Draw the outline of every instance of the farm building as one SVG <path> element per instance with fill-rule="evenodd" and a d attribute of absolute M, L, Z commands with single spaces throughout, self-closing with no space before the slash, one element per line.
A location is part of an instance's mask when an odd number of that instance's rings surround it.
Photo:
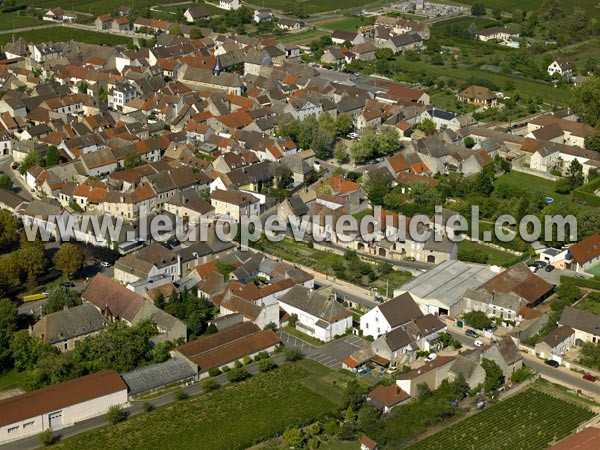
<path fill-rule="evenodd" d="M 127 386 L 117 372 L 104 370 L 96 373 L 57 384 L 0 401 L 0 444 L 37 434 L 46 429 L 57 430 L 74 424 L 83 420 L 105 414 L 111 405 L 126 405 L 128 401 L 127 392 Z"/>

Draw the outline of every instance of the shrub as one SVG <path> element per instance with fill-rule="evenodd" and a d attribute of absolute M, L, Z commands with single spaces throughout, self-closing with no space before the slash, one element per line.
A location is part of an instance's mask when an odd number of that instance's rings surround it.
<path fill-rule="evenodd" d="M 208 372 L 210 377 L 215 377 L 221 374 L 223 372 L 218 368 L 210 368 Z"/>
<path fill-rule="evenodd" d="M 143 406 L 144 411 L 147 412 L 153 411 L 155 408 L 155 406 L 150 402 L 145 402 Z"/>
<path fill-rule="evenodd" d="M 110 424 L 114 425 L 125 420 L 126 418 L 126 414 L 121 405 L 111 405 L 106 415 L 107 420 Z"/>
<path fill-rule="evenodd" d="M 246 365 L 251 364 L 253 361 L 251 357 L 249 356 L 245 356 L 243 360 L 243 364 Z"/>
<path fill-rule="evenodd" d="M 44 446 L 48 446 L 52 445 L 54 441 L 54 437 L 51 429 L 48 428 L 43 431 L 39 434 L 39 439 L 42 445 Z"/>
<path fill-rule="evenodd" d="M 220 387 L 219 383 L 216 382 L 216 381 L 209 379 L 204 382 L 202 386 L 203 390 L 203 391 L 208 392 L 214 391 Z"/>
<path fill-rule="evenodd" d="M 533 370 L 527 367 L 522 367 L 518 369 L 511 375 L 510 379 L 514 382 L 518 383 L 522 382 L 532 377 L 534 374 Z"/>
<path fill-rule="evenodd" d="M 291 362 L 297 361 L 301 359 L 302 359 L 302 353 L 299 349 L 295 349 L 289 348 L 284 351 L 285 360 Z"/>
<path fill-rule="evenodd" d="M 221 369 L 222 373 L 226 373 L 231 371 L 231 368 L 228 366 L 223 366 Z"/>
<path fill-rule="evenodd" d="M 237 368 L 241 368 L 243 366 L 242 362 L 241 362 L 238 360 L 236 360 L 234 364 L 234 367 Z"/>
<path fill-rule="evenodd" d="M 259 368 L 260 372 L 268 372 L 275 369 L 278 365 L 271 359 L 264 359 L 259 362 Z"/>
<path fill-rule="evenodd" d="M 181 388 L 178 388 L 174 393 L 175 398 L 179 401 L 187 399 L 189 396 L 190 395 Z"/>
<path fill-rule="evenodd" d="M 238 368 L 231 370 L 228 374 L 228 380 L 231 382 L 239 382 L 244 380 L 250 377 L 251 376 L 249 372 L 244 368 Z"/>
<path fill-rule="evenodd" d="M 269 358 L 269 356 L 268 352 L 264 351 L 261 351 L 255 356 L 254 360 L 257 362 L 261 360 Z"/>

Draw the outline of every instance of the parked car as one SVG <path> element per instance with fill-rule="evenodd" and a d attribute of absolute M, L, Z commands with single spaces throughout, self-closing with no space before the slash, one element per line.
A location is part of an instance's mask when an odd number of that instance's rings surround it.
<path fill-rule="evenodd" d="M 546 266 L 547 264 L 547 262 L 543 261 L 535 261 L 532 265 L 538 268 L 542 268 Z"/>
<path fill-rule="evenodd" d="M 75 284 L 71 282 L 64 282 L 60 284 L 61 286 L 70 288 L 75 287 Z"/>
<path fill-rule="evenodd" d="M 100 266 L 101 264 L 101 266 L 106 268 L 111 266 L 112 265 L 108 262 L 104 261 L 102 262 L 101 262 Z"/>
<path fill-rule="evenodd" d="M 490 332 L 491 333 L 495 332 L 498 328 L 499 327 L 495 324 L 492 324 L 490 325 L 483 330 Z"/>
<path fill-rule="evenodd" d="M 431 353 L 424 359 L 427 361 L 434 361 L 439 356 L 435 353 Z"/>
<path fill-rule="evenodd" d="M 581 274 L 577 273 L 575 274 L 574 275 L 575 278 L 578 278 L 582 279 L 586 277 Z"/>
<path fill-rule="evenodd" d="M 50 291 L 48 290 L 44 291 L 43 290 L 42 294 L 47 296 L 50 295 Z"/>
<path fill-rule="evenodd" d="M 477 339 L 477 340 L 474 341 L 474 345 L 477 347 L 481 347 L 485 344 L 483 342 Z"/>
<path fill-rule="evenodd" d="M 535 273 L 540 269 L 537 266 L 533 265 L 531 266 L 529 266 L 529 270 L 533 273 Z"/>
<path fill-rule="evenodd" d="M 557 368 L 561 365 L 560 364 L 558 361 L 550 359 L 546 360 L 545 359 L 545 364 L 546 364 L 552 367 Z"/>
<path fill-rule="evenodd" d="M 583 379 L 591 382 L 595 382 L 596 381 L 596 377 L 594 375 L 590 374 L 584 374 L 583 377 Z"/>
<path fill-rule="evenodd" d="M 468 329 L 465 331 L 465 335 L 476 339 L 477 338 L 479 337 L 479 334 L 473 330 L 472 329 Z"/>
<path fill-rule="evenodd" d="M 550 272 L 554 270 L 556 268 L 552 265 L 547 265 L 544 270 L 547 272 Z"/>

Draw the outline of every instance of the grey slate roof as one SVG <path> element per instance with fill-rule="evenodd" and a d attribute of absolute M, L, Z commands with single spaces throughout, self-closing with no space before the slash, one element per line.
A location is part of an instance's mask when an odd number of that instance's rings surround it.
<path fill-rule="evenodd" d="M 133 395 L 184 380 L 196 376 L 196 371 L 186 361 L 177 359 L 171 359 L 162 363 L 146 366 L 121 375 L 123 379 L 129 388 L 129 395 Z"/>
<path fill-rule="evenodd" d="M 379 305 L 379 309 L 386 319 L 392 328 L 402 325 L 423 315 L 419 307 L 409 293 L 405 293 Z"/>
<path fill-rule="evenodd" d="M 330 288 L 324 288 L 311 292 L 310 289 L 300 285 L 296 285 L 285 294 L 279 298 L 280 301 L 289 305 L 297 308 L 326 322 L 331 323 L 335 322 L 352 314 L 342 304 L 338 302 L 332 292 Z"/>
<path fill-rule="evenodd" d="M 43 316 L 33 327 L 33 335 L 39 337 L 46 343 L 52 344 L 80 336 L 84 336 L 102 329 L 106 323 L 105 319 L 99 311 L 89 303 L 84 304 Z"/>

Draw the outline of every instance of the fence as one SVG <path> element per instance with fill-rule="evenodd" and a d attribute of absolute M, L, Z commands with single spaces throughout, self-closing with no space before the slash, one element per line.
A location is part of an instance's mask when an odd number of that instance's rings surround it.
<path fill-rule="evenodd" d="M 547 172 L 537 170 L 522 166 L 513 166 L 512 170 L 513 170 L 531 175 L 546 179 L 553 181 L 556 181 L 560 178 Z"/>

